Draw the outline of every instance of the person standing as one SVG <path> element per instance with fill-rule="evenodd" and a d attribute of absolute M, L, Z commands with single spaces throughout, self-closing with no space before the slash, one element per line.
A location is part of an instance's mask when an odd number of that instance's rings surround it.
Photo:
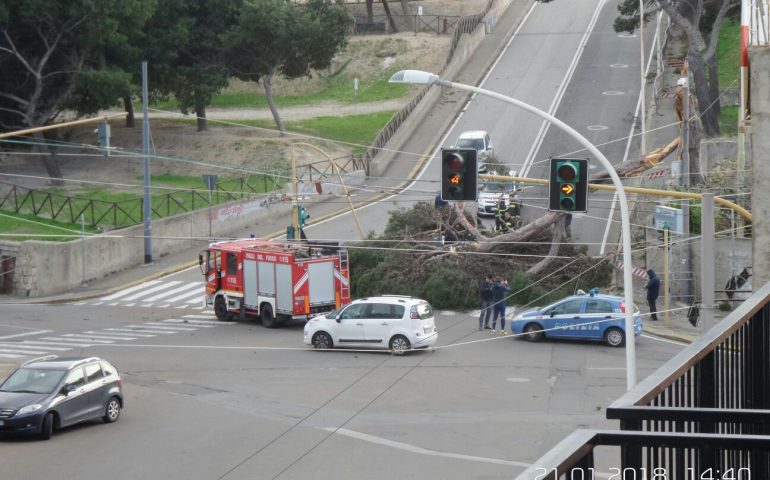
<path fill-rule="evenodd" d="M 492 311 L 492 290 L 493 284 L 491 275 L 485 275 L 484 280 L 479 283 L 479 294 L 480 308 L 479 325 L 478 330 L 486 329 L 490 329 L 489 322 Z"/>
<path fill-rule="evenodd" d="M 506 335 L 505 325 L 506 303 L 507 300 L 506 295 L 511 289 L 506 278 L 502 278 L 495 282 L 492 288 L 492 299 L 494 312 L 492 322 L 492 335 L 495 335 L 496 323 L 499 314 L 500 317 L 500 324 L 501 326 L 500 335 Z"/>
<path fill-rule="evenodd" d="M 650 319 L 652 321 L 658 321 L 657 314 L 656 301 L 659 295 L 660 285 L 660 280 L 657 276 L 654 270 L 650 269 L 647 271 L 649 279 L 645 287 L 647 291 L 647 299 L 651 314 Z"/>

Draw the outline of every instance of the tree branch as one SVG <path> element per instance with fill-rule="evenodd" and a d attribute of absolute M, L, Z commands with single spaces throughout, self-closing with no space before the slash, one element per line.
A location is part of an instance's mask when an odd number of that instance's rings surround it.
<path fill-rule="evenodd" d="M 718 38 L 721 28 L 721 24 L 729 8 L 736 3 L 730 0 L 723 0 L 723 2 L 712 25 L 708 48 L 703 55 L 704 62 L 709 63 L 712 61 L 716 53 Z"/>
<path fill-rule="evenodd" d="M 551 245 L 549 251 L 545 257 L 540 261 L 527 270 L 527 275 L 532 276 L 537 275 L 550 265 L 558 254 L 561 244 L 563 238 L 565 233 L 564 220 L 563 220 L 553 229 Z M 562 215 L 563 219 L 567 216 Z"/>
<path fill-rule="evenodd" d="M 29 102 L 29 101 L 23 99 L 15 95 L 3 92 L 0 92 L 0 97 L 4 97 L 9 99 L 24 106 L 28 106 Z"/>

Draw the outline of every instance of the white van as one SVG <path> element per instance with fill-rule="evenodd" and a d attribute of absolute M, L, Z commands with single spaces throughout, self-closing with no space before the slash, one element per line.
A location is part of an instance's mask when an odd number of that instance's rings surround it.
<path fill-rule="evenodd" d="M 489 135 L 486 131 L 476 130 L 478 131 L 466 131 L 460 134 L 453 148 L 466 148 L 478 150 L 478 173 L 486 173 L 488 170 L 487 160 L 495 153 Z"/>

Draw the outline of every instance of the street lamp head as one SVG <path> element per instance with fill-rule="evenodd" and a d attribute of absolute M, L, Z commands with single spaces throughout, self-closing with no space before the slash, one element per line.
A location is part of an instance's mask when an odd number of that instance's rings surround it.
<path fill-rule="evenodd" d="M 439 76 L 431 73 L 418 70 L 401 70 L 392 75 L 388 83 L 395 83 L 418 84 L 429 85 L 439 80 Z"/>

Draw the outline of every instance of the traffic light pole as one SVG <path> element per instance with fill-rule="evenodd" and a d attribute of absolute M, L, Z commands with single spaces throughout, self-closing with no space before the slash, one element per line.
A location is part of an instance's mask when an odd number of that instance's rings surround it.
<path fill-rule="evenodd" d="M 516 99 L 485 89 L 441 79 L 437 75 L 426 72 L 407 70 L 398 72 L 391 77 L 390 82 L 397 83 L 434 84 L 450 88 L 454 88 L 480 94 L 506 102 L 530 112 L 548 121 L 572 137 L 582 145 L 599 160 L 607 171 L 617 191 L 621 211 L 622 231 L 625 310 L 626 352 L 627 386 L 629 390 L 637 384 L 635 350 L 634 321 L 633 316 L 634 312 L 630 220 L 627 198 L 620 179 L 617 173 L 609 161 L 597 148 L 578 132 L 563 122 L 544 111 Z"/>

